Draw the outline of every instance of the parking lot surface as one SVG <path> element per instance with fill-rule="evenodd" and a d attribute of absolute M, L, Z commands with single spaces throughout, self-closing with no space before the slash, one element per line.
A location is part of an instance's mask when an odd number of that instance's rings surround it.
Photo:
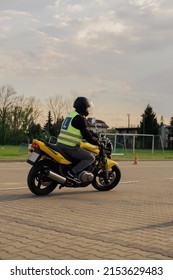
<path fill-rule="evenodd" d="M 32 194 L 27 187 L 27 174 L 31 166 L 24 162 L 0 162 L 0 260 L 33 260 L 52 259 L 75 260 L 82 259 L 87 260 L 91 259 L 98 260 L 104 259 L 113 260 L 147 260 L 151 259 L 160 260 L 173 260 L 173 161 L 140 161 L 135 165 L 130 161 L 120 161 L 119 164 L 122 174 L 121 182 L 114 190 L 107 192 L 98 192 L 91 186 L 84 188 L 71 189 L 69 188 L 55 189 L 53 193 L 44 197 L 39 197 Z"/>

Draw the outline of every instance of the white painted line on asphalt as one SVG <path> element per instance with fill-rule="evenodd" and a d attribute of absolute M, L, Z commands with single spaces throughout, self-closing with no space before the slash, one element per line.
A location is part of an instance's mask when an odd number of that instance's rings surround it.
<path fill-rule="evenodd" d="M 3 182 L 5 183 L 0 183 L 0 191 L 13 190 L 18 190 L 27 188 L 25 187 L 20 187 L 21 185 L 23 186 L 24 184 L 20 182 L 12 182 L 14 183 L 10 182 Z M 15 187 L 10 187 L 13 186 Z"/>
<path fill-rule="evenodd" d="M 128 184 L 139 183 L 141 181 L 123 181 L 125 182 L 120 182 L 120 184 Z"/>
<path fill-rule="evenodd" d="M 9 188 L 1 189 L 0 187 L 0 191 L 14 190 L 19 190 L 28 188 L 26 187 L 21 187 L 19 188 Z"/>
<path fill-rule="evenodd" d="M 27 189 L 27 185 L 26 187 L 16 187 L 14 186 L 14 188 L 10 187 L 12 188 L 6 187 L 8 188 L 0 188 L 0 191 L 15 190 Z M 141 182 L 139 181 L 123 181 L 125 182 L 120 182 L 120 184 L 133 184 Z M 4 184 L 9 185 L 20 185 L 20 183 L 1 183 L 0 185 L 4 185 L 2 186 L 6 185 Z"/>
<path fill-rule="evenodd" d="M 5 183 L 0 183 L 0 185 L 17 185 L 22 183 L 19 182 L 3 182 Z"/>

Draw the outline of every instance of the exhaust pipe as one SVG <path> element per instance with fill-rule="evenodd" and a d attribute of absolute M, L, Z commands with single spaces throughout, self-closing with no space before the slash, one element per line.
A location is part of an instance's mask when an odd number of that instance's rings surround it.
<path fill-rule="evenodd" d="M 54 173 L 54 172 L 47 169 L 46 171 L 45 169 L 45 175 L 50 178 L 56 181 L 61 184 L 64 184 L 66 182 L 66 178 L 56 173 Z"/>

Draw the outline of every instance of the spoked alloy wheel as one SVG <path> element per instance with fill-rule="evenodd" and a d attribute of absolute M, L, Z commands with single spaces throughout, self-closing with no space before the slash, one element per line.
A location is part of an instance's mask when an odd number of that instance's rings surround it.
<path fill-rule="evenodd" d="M 110 170 L 108 172 L 108 179 L 105 178 L 104 173 L 102 170 L 99 170 L 99 171 L 95 177 L 92 183 L 93 187 L 98 190 L 101 191 L 108 191 L 116 187 L 119 182 L 121 178 L 121 173 L 119 168 L 117 167 L 119 166 L 115 166 Z"/>
<path fill-rule="evenodd" d="M 48 169 L 54 170 L 55 169 L 55 165 L 51 162 L 47 160 L 42 160 L 37 163 L 30 169 L 27 180 L 28 186 L 31 192 L 37 195 L 46 195 L 52 192 L 56 187 L 58 183 L 55 181 L 49 178 L 45 175 L 45 170 Z"/>

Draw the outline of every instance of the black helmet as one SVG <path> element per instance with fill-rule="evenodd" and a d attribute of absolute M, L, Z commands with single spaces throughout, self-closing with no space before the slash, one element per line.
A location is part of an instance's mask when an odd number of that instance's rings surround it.
<path fill-rule="evenodd" d="M 74 102 L 73 107 L 75 108 L 77 112 L 83 116 L 88 116 L 89 112 L 88 110 L 91 106 L 91 101 L 84 97 L 77 97 L 75 101 Z"/>

